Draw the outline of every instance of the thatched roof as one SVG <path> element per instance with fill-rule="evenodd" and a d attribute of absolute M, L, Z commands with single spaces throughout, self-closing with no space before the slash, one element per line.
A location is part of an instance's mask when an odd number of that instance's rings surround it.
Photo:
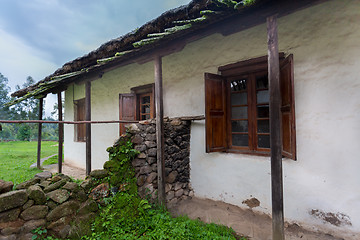
<path fill-rule="evenodd" d="M 39 98 L 44 97 L 49 93 L 54 93 L 65 90 L 67 85 L 75 81 L 82 80 L 94 73 L 118 66 L 126 60 L 141 56 L 154 49 L 160 48 L 168 43 L 172 43 L 178 40 L 181 41 L 184 37 L 190 34 L 200 32 L 220 24 L 225 21 L 233 19 L 233 17 L 246 16 L 245 20 L 250 21 L 253 16 L 261 13 L 261 9 L 274 8 L 276 13 L 280 9 L 285 8 L 285 14 L 289 13 L 285 5 L 293 5 L 295 10 L 308 4 L 321 1 L 322 0 L 315 0 L 284 1 L 272 0 L 192 0 L 189 4 L 167 11 L 155 19 L 148 22 L 139 28 L 118 38 L 108 41 L 95 50 L 85 55 L 67 63 L 50 75 L 33 85 L 15 92 L 11 96 L 15 98 L 8 105 L 12 105 L 31 97 Z M 268 13 L 262 12 L 263 17 Z M 230 25 L 231 28 L 239 27 Z"/>

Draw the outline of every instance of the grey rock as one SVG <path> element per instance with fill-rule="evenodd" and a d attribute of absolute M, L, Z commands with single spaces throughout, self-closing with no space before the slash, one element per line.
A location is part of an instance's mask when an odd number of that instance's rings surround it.
<path fill-rule="evenodd" d="M 139 144 L 143 142 L 143 138 L 139 135 L 134 135 L 136 136 L 133 136 L 131 140 L 133 144 Z"/>
<path fill-rule="evenodd" d="M 157 177 L 157 173 L 155 172 L 153 172 L 149 174 L 146 180 L 147 183 L 152 183 Z"/>
<path fill-rule="evenodd" d="M 41 219 L 45 217 L 47 215 L 48 211 L 48 206 L 44 205 L 34 205 L 29 208 L 25 209 L 20 215 L 20 217 L 26 221 L 28 220 Z"/>
<path fill-rule="evenodd" d="M 168 202 L 172 199 L 174 198 L 175 194 L 175 192 L 173 191 L 169 191 L 166 195 L 166 199 Z"/>
<path fill-rule="evenodd" d="M 72 192 L 70 195 L 70 198 L 73 200 L 77 200 L 81 202 L 83 202 L 87 200 L 88 198 L 88 197 L 84 190 L 82 189 L 76 192 Z"/>
<path fill-rule="evenodd" d="M 60 204 L 66 201 L 70 196 L 70 194 L 67 190 L 63 189 L 59 189 L 55 190 L 46 194 L 46 197 L 54 201 L 55 202 Z"/>
<path fill-rule="evenodd" d="M 152 172 L 152 167 L 151 167 L 148 165 L 144 166 L 143 165 L 140 169 L 140 174 L 148 174 Z"/>
<path fill-rule="evenodd" d="M 146 128 L 146 133 L 155 133 L 156 132 L 156 128 L 154 126 L 150 126 Z"/>
<path fill-rule="evenodd" d="M 146 154 L 142 152 L 138 154 L 137 158 L 141 159 L 145 159 L 146 158 Z"/>
<path fill-rule="evenodd" d="M 26 190 L 16 190 L 18 191 L 13 191 L 5 193 L 0 195 L 0 212 L 1 212 L 14 208 L 22 206 L 28 199 L 28 194 L 27 196 Z"/>
<path fill-rule="evenodd" d="M 109 172 L 107 170 L 103 169 L 98 169 L 94 170 L 90 172 L 90 176 L 94 178 L 101 179 L 107 177 Z"/>
<path fill-rule="evenodd" d="M 40 179 L 44 179 L 51 178 L 52 177 L 52 173 L 48 171 L 45 171 L 38 173 L 34 176 L 40 178 Z"/>
<path fill-rule="evenodd" d="M 137 186 L 143 186 L 146 181 L 146 179 L 147 179 L 145 175 L 140 175 L 137 179 Z"/>
<path fill-rule="evenodd" d="M 3 193 L 5 193 L 11 191 L 14 185 L 13 182 L 9 181 L 5 181 L 0 179 L 0 194 Z"/>
<path fill-rule="evenodd" d="M 178 182 L 176 183 L 175 184 L 174 190 L 177 191 L 182 188 L 183 184 Z"/>
<path fill-rule="evenodd" d="M 45 180 L 40 183 L 39 184 L 40 187 L 44 188 L 48 187 L 51 183 L 51 181 Z"/>
<path fill-rule="evenodd" d="M 157 143 L 153 141 L 145 141 L 145 145 L 149 148 L 153 148 L 157 147 Z"/>
<path fill-rule="evenodd" d="M 147 148 L 147 146 L 143 144 L 139 145 L 137 145 L 135 146 L 135 150 L 139 151 L 140 152 L 144 152 Z"/>
<path fill-rule="evenodd" d="M 148 164 L 151 165 L 157 161 L 158 160 L 154 157 L 148 157 L 147 160 Z"/>
<path fill-rule="evenodd" d="M 66 184 L 69 180 L 67 179 L 62 179 L 58 181 L 49 185 L 49 186 L 44 189 L 44 192 L 47 193 L 55 190 L 58 189 Z"/>
<path fill-rule="evenodd" d="M 174 183 L 178 175 L 177 171 L 172 171 L 166 178 L 166 182 L 169 183 Z"/>
<path fill-rule="evenodd" d="M 145 138 L 146 141 L 156 141 L 156 135 L 154 134 L 147 134 Z"/>
<path fill-rule="evenodd" d="M 77 215 L 84 215 L 89 214 L 89 213 L 98 211 L 99 207 L 98 209 L 98 204 L 93 200 L 92 199 L 88 199 L 87 201 L 82 204 L 81 205 L 77 213 Z"/>
<path fill-rule="evenodd" d="M 41 188 L 40 186 L 32 185 L 34 186 L 30 186 L 27 190 L 28 198 L 34 200 L 35 204 L 41 205 L 46 203 L 46 197 L 44 192 Z"/>
<path fill-rule="evenodd" d="M 132 166 L 136 167 L 140 167 L 145 165 L 146 161 L 143 159 L 139 159 L 137 158 L 132 161 Z"/>
<path fill-rule="evenodd" d="M 67 182 L 62 188 L 72 192 L 78 192 L 80 190 L 80 186 L 77 183 L 73 182 Z"/>
<path fill-rule="evenodd" d="M 8 210 L 0 213 L 0 223 L 15 221 L 19 216 L 20 212 L 20 208 L 16 208 L 14 209 Z"/>
<path fill-rule="evenodd" d="M 175 192 L 175 197 L 179 197 L 183 195 L 184 194 L 184 190 L 182 188 L 176 191 Z"/>
<path fill-rule="evenodd" d="M 157 149 L 156 148 L 152 148 L 148 150 L 148 156 L 151 157 L 156 157 L 157 155 Z"/>
<path fill-rule="evenodd" d="M 31 199 L 29 200 L 22 206 L 22 210 L 24 210 L 34 205 L 35 201 Z"/>
<path fill-rule="evenodd" d="M 70 200 L 58 206 L 51 211 L 49 213 L 46 217 L 47 220 L 49 221 L 53 221 L 65 216 L 72 215 L 74 215 L 79 208 L 80 207 L 80 203 L 78 201 Z"/>
<path fill-rule="evenodd" d="M 46 204 L 49 208 L 51 210 L 55 208 L 56 206 L 57 208 L 57 205 L 54 201 L 50 200 L 48 200 Z"/>
<path fill-rule="evenodd" d="M 13 234 L 12 235 L 4 236 L 0 236 L 0 240 L 17 240 L 17 235 Z"/>
<path fill-rule="evenodd" d="M 29 186 L 34 185 L 37 183 L 40 183 L 40 178 L 34 177 L 36 178 L 33 178 L 29 180 L 24 182 L 17 185 L 16 188 L 17 190 L 24 189 L 28 188 Z"/>
<path fill-rule="evenodd" d="M 36 220 L 32 220 L 25 222 L 25 223 L 21 230 L 23 232 L 31 232 L 33 230 L 38 228 L 39 227 L 45 227 L 46 225 L 46 220 L 44 219 L 34 219 Z"/>

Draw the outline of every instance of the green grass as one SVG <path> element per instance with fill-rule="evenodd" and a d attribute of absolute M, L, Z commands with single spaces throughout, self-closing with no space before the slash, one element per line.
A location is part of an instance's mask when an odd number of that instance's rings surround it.
<path fill-rule="evenodd" d="M 36 162 L 37 156 L 37 142 L 11 141 L 13 142 L 0 142 L 0 179 L 7 181 L 12 181 L 15 185 L 27 180 L 31 179 L 35 174 L 42 171 L 35 168 L 30 170 L 30 165 Z M 42 142 L 41 154 L 41 158 L 49 156 L 57 153 L 58 149 L 57 142 L 47 141 Z"/>
<path fill-rule="evenodd" d="M 163 239 L 184 240 L 188 239 L 197 240 L 247 240 L 247 238 L 237 235 L 232 229 L 225 226 L 214 224 L 207 224 L 198 220 L 192 220 L 185 216 L 173 218 L 167 210 L 160 206 L 152 205 L 146 200 L 142 199 L 136 194 L 132 194 L 121 192 L 114 197 L 109 205 L 102 209 L 101 213 L 93 223 L 93 231 L 91 235 L 82 237 L 83 240 L 112 239 L 134 240 L 139 239 L 147 240 L 154 239 Z"/>

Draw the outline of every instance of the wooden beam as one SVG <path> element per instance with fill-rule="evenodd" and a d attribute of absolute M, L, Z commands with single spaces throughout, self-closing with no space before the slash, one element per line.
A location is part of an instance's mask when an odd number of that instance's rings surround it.
<path fill-rule="evenodd" d="M 42 123 L 38 123 L 38 138 L 37 155 L 37 168 L 40 169 L 41 167 L 41 161 L 40 163 L 41 155 L 41 147 L 42 127 Z M 43 115 L 43 98 L 40 98 L 39 101 L 39 115 L 38 117 L 41 122 Z"/>
<path fill-rule="evenodd" d="M 100 124 L 119 123 L 137 123 L 140 121 L 126 120 L 117 120 L 99 121 L 57 121 L 39 120 L 0 120 L 0 123 L 40 123 L 57 124 L 61 123 L 66 124 L 84 124 L 88 123 L 93 124 Z"/>
<path fill-rule="evenodd" d="M 63 119 L 62 106 L 62 101 L 61 92 L 59 92 L 57 93 L 58 105 L 58 118 L 59 122 L 58 129 L 58 167 L 58 173 L 60 173 L 62 172 L 63 148 L 64 132 L 63 127 L 64 129 L 64 124 L 62 123 Z"/>
<path fill-rule="evenodd" d="M 277 16 L 275 15 L 267 18 L 268 44 L 268 74 L 269 80 L 270 102 L 269 104 L 270 108 L 270 137 L 271 159 L 271 175 L 272 197 L 272 220 L 273 240 L 284 240 L 284 225 L 283 202 L 283 190 L 282 167 L 282 152 L 281 129 L 281 103 L 279 71 L 279 57 L 278 46 L 277 23 Z"/>
<path fill-rule="evenodd" d="M 86 123 L 86 175 L 90 175 L 91 169 L 91 123 Z M 85 120 L 87 121 L 91 121 L 91 82 L 89 81 L 88 80 L 85 84 Z"/>
<path fill-rule="evenodd" d="M 162 74 L 162 61 L 161 56 L 157 55 L 154 60 L 155 82 L 155 93 L 156 115 L 156 128 L 157 150 L 157 164 L 158 186 L 158 198 L 159 204 L 165 205 L 165 170 L 164 147 L 164 123 L 163 116 L 164 118 L 163 109 L 163 97 Z"/>

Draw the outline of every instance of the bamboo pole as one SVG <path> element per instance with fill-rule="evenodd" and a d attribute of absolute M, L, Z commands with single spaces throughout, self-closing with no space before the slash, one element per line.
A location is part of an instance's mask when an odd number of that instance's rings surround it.
<path fill-rule="evenodd" d="M 62 109 L 62 100 L 61 93 L 60 91 L 57 95 L 58 105 L 58 117 L 59 123 L 58 132 L 59 136 L 58 143 L 58 173 L 61 173 L 62 171 L 62 165 L 63 147 L 63 135 L 64 137 L 63 129 L 64 125 L 62 120 L 63 120 L 62 114 L 63 116 Z"/>
<path fill-rule="evenodd" d="M 155 80 L 155 90 L 156 112 L 156 128 L 157 150 L 157 163 L 158 185 L 158 200 L 160 204 L 165 204 L 165 170 L 164 147 L 164 125 L 163 102 L 163 97 L 162 74 L 162 60 L 160 56 L 156 56 L 154 60 L 155 60 L 154 64 Z"/>
<path fill-rule="evenodd" d="M 276 15 L 267 18 L 268 44 L 268 74 L 269 80 L 270 102 L 270 130 L 271 166 L 272 206 L 272 226 L 273 232 L 272 234 L 273 240 L 284 240 L 284 225 L 283 202 L 283 190 L 282 167 L 282 152 L 281 129 L 281 114 L 280 110 L 281 104 L 279 69 L 278 37 L 277 32 L 277 18 Z"/>
<path fill-rule="evenodd" d="M 41 167 L 41 161 L 40 163 L 41 155 L 41 147 L 42 127 L 42 123 L 38 123 L 38 137 L 37 154 L 37 168 L 40 169 Z M 41 122 L 43 115 L 43 98 L 40 98 L 39 101 L 39 117 L 38 117 Z"/>

